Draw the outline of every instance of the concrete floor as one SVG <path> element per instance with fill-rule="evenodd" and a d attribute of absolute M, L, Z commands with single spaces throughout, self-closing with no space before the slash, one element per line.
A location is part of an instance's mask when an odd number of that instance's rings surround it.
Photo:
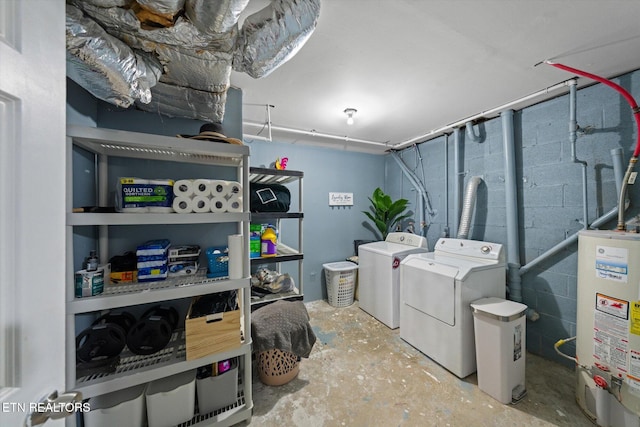
<path fill-rule="evenodd" d="M 526 383 L 528 395 L 516 405 L 503 405 L 477 388 L 477 376 L 473 374 L 464 379 L 458 378 L 399 338 L 399 329 L 391 330 L 359 308 L 357 302 L 348 308 L 334 308 L 325 301 L 314 301 L 306 305 L 311 318 L 311 324 L 318 339 L 309 358 L 300 361 L 300 372 L 297 378 L 281 387 L 266 386 L 260 382 L 254 368 L 253 398 L 254 408 L 251 425 L 272 426 L 468 426 L 594 426 L 575 403 L 573 371 L 561 365 L 527 353 Z"/>

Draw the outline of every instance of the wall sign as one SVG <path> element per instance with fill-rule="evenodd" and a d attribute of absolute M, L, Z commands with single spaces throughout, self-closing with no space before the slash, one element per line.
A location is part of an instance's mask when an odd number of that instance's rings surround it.
<path fill-rule="evenodd" d="M 329 206 L 353 206 L 353 193 L 347 193 L 329 192 Z"/>

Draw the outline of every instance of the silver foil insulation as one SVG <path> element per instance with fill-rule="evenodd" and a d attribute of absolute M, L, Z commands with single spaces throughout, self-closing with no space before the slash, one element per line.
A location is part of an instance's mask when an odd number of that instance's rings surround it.
<path fill-rule="evenodd" d="M 246 73 L 255 78 L 264 77 L 295 55 L 315 29 L 320 9 L 320 0 L 277 0 L 245 20 L 242 28 L 238 29 L 238 18 L 250 0 L 137 0 L 91 0 L 74 2 L 67 10 L 67 72 L 70 77 L 96 97 L 122 107 L 127 107 L 134 103 L 138 108 L 175 117 L 192 118 L 221 123 L 224 115 L 224 107 L 232 69 Z M 141 22 L 141 16 L 155 16 L 161 16 L 156 22 L 171 22 L 166 26 L 155 26 L 155 22 Z"/>

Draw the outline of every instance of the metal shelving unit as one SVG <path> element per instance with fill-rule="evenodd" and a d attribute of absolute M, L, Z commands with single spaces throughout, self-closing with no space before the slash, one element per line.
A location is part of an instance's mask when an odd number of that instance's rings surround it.
<path fill-rule="evenodd" d="M 263 264 L 275 264 L 278 270 L 283 269 L 283 263 L 297 262 L 297 274 L 294 280 L 298 291 L 266 295 L 260 298 L 252 299 L 252 304 L 254 308 L 273 301 L 284 299 L 290 299 L 303 300 L 303 261 L 304 257 L 303 248 L 303 181 L 304 173 L 301 171 L 251 167 L 249 173 L 249 182 L 254 183 L 284 185 L 297 182 L 298 190 L 298 212 L 285 212 L 251 213 L 251 223 L 275 222 L 278 230 L 283 220 L 292 220 L 297 221 L 297 241 L 294 248 L 282 243 L 282 238 L 278 242 L 276 257 L 262 258 L 251 258 L 251 265 L 255 266 Z"/>
<path fill-rule="evenodd" d="M 66 279 L 68 284 L 66 294 L 66 375 L 67 389 L 81 391 L 85 399 L 138 385 L 210 364 L 216 361 L 238 357 L 240 369 L 238 395 L 236 404 L 209 414 L 198 414 L 184 426 L 229 426 L 252 418 L 250 313 L 251 309 L 248 251 L 249 219 L 248 209 L 241 213 L 201 214 L 148 213 L 144 214 L 116 213 L 73 213 L 73 151 L 76 146 L 94 154 L 97 167 L 97 194 L 100 205 L 106 206 L 108 192 L 107 171 L 111 157 L 133 158 L 231 167 L 235 168 L 239 183 L 248 183 L 248 147 L 242 146 L 105 129 L 68 126 L 67 131 L 67 227 Z M 237 232 L 245 236 L 245 260 L 243 264 L 243 278 L 231 280 L 227 278 L 208 279 L 202 270 L 198 274 L 158 282 L 106 285 L 103 294 L 91 297 L 76 298 L 73 287 L 75 271 L 79 269 L 74 263 L 74 227 L 95 226 L 98 231 L 98 241 L 101 264 L 106 264 L 109 245 L 109 227 L 125 225 L 170 225 L 179 224 L 204 226 L 217 223 L 236 223 Z M 161 303 L 237 289 L 242 312 L 241 325 L 241 342 L 239 347 L 195 360 L 186 361 L 185 336 L 183 329 L 174 331 L 169 344 L 163 350 L 148 356 L 139 356 L 124 350 L 115 372 L 77 376 L 75 346 L 77 316 L 96 313 L 107 310 L 153 303 Z M 248 185 L 243 185 L 244 199 L 248 201 Z M 72 417 L 67 419 L 67 426 L 75 426 L 76 420 Z"/>

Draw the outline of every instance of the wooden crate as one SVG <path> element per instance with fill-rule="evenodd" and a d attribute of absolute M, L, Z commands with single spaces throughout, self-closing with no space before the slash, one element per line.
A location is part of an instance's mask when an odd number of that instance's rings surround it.
<path fill-rule="evenodd" d="M 191 307 L 190 307 L 185 321 L 186 339 L 186 360 L 192 360 L 200 358 L 216 353 L 233 349 L 241 345 L 241 333 L 240 324 L 241 310 L 228 311 L 195 318 L 191 318 Z"/>

